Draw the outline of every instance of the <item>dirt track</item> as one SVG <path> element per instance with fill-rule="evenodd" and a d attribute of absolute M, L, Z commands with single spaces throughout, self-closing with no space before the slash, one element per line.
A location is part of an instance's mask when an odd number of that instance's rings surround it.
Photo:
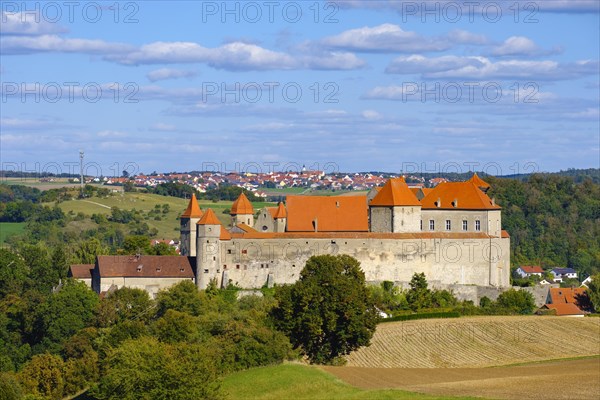
<path fill-rule="evenodd" d="M 530 364 L 526 366 L 483 368 L 376 368 L 354 367 L 322 367 L 327 371 L 354 386 L 367 389 L 396 388 L 417 392 L 438 395 L 469 396 L 499 399 L 600 399 L 600 358 L 575 360 L 558 361 Z"/>

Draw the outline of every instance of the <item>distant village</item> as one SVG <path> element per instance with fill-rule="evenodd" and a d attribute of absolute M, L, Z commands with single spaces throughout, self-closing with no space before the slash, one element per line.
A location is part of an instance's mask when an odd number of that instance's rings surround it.
<path fill-rule="evenodd" d="M 154 187 L 163 183 L 174 182 L 184 183 L 193 187 L 201 193 L 224 184 L 241 187 L 251 192 L 257 197 L 266 198 L 268 189 L 282 189 L 298 187 L 315 190 L 354 191 L 367 191 L 375 187 L 383 185 L 389 177 L 396 177 L 396 175 L 386 174 L 360 173 L 337 173 L 333 174 L 322 171 L 308 170 L 298 172 L 240 173 L 236 172 L 160 173 L 147 175 L 141 174 L 130 177 L 118 177 L 86 178 L 86 183 L 102 183 L 106 185 L 123 185 L 132 180 L 134 185 L 140 187 Z M 412 175 L 404 177 L 409 187 L 417 188 L 434 187 L 443 182 L 447 182 L 447 179 L 438 177 L 429 179 Z M 79 178 L 72 178 L 71 182 L 79 182 Z"/>

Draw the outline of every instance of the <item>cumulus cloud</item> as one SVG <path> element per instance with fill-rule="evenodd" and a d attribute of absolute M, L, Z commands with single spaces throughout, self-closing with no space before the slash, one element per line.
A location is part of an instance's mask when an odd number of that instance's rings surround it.
<path fill-rule="evenodd" d="M 551 50 L 543 50 L 532 40 L 526 37 L 520 36 L 511 36 L 503 42 L 503 43 L 492 48 L 491 55 L 498 56 L 532 56 L 545 55 L 562 52 L 561 48 L 557 47 Z"/>
<path fill-rule="evenodd" d="M 0 34 L 3 35 L 38 35 L 60 33 L 68 32 L 66 28 L 56 23 L 52 23 L 41 17 L 40 15 L 33 12 L 29 12 L 26 14 L 19 12 L 8 12 L 2 11 L 1 15 Z"/>
<path fill-rule="evenodd" d="M 47 52 L 72 53 L 97 54 L 107 54 L 128 52 L 132 50 L 132 46 L 121 43 L 113 43 L 100 40 L 78 39 L 64 38 L 57 35 L 42 35 L 40 36 L 4 36 L 0 38 L 0 44 L 3 54 L 29 54 Z"/>
<path fill-rule="evenodd" d="M 146 75 L 149 80 L 153 82 L 171 79 L 190 78 L 194 77 L 198 74 L 194 71 L 188 70 L 182 70 L 166 68 L 163 68 L 151 71 Z"/>
<path fill-rule="evenodd" d="M 479 56 L 473 57 L 446 56 L 430 58 L 418 55 L 413 55 L 408 57 L 399 57 L 393 60 L 387 68 L 385 72 L 396 74 L 420 74 L 424 78 L 449 78 L 478 80 L 497 79 L 518 79 L 559 80 L 570 79 L 588 75 L 596 74 L 600 64 L 593 60 L 584 60 L 571 63 L 563 63 L 547 60 L 538 61 L 506 60 L 494 62 L 487 58 Z"/>

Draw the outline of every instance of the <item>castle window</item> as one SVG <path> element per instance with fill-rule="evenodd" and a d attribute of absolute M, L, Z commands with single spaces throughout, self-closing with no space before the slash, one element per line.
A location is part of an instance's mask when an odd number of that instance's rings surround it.
<path fill-rule="evenodd" d="M 225 265 L 227 264 L 223 265 L 223 269 L 226 270 L 227 269 L 227 265 Z"/>
<path fill-rule="evenodd" d="M 247 254 L 247 249 L 244 249 L 240 252 L 243 254 Z"/>
<path fill-rule="evenodd" d="M 475 231 L 480 231 L 481 229 L 481 224 L 479 220 L 476 220 L 475 223 Z"/>
<path fill-rule="evenodd" d="M 217 260 L 216 259 L 216 256 L 213 256 L 213 261 Z"/>
<path fill-rule="evenodd" d="M 435 221 L 433 220 L 429 220 L 429 230 L 432 231 L 435 229 Z"/>
<path fill-rule="evenodd" d="M 420 229 L 422 232 L 423 228 L 423 222 L 421 219 L 420 224 Z"/>
<path fill-rule="evenodd" d="M 445 224 L 446 226 L 446 230 L 449 231 L 451 230 L 451 220 L 446 220 Z"/>
<path fill-rule="evenodd" d="M 232 254 L 232 250 L 230 249 L 228 249 L 227 252 L 227 254 Z"/>
<path fill-rule="evenodd" d="M 236 269 L 240 269 L 240 265 L 238 265 L 240 264 L 236 265 Z"/>
<path fill-rule="evenodd" d="M 463 231 L 467 231 L 468 229 L 468 222 L 467 220 L 463 220 L 462 223 L 462 229 Z"/>
<path fill-rule="evenodd" d="M 204 269 L 204 273 L 206 274 L 210 272 L 209 271 L 208 269 Z"/>
<path fill-rule="evenodd" d="M 263 225 L 262 228 L 263 231 L 267 231 L 268 229 L 269 228 L 265 225 Z"/>

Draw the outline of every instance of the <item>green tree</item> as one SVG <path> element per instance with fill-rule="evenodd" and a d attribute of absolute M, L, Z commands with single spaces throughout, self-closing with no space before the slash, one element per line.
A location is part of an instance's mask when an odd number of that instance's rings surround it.
<path fill-rule="evenodd" d="M 23 258 L 7 249 L 0 248 L 0 298 L 3 298 L 10 293 L 20 294 L 23 290 L 28 277 L 28 269 Z"/>
<path fill-rule="evenodd" d="M 172 345 L 159 342 L 155 338 L 143 337 L 138 339 L 124 342 L 117 349 L 110 351 L 104 367 L 106 372 L 100 381 L 99 386 L 94 395 L 100 399 L 113 400 L 183 400 L 216 399 L 222 398 L 218 376 L 218 357 L 214 352 L 218 349 L 201 345 L 185 344 Z"/>
<path fill-rule="evenodd" d="M 105 255 L 109 254 L 109 249 L 100 242 L 101 241 L 94 237 L 88 239 L 84 241 L 79 242 L 76 246 L 74 250 L 74 254 L 75 262 L 81 264 L 94 264 L 97 256 L 100 255 Z"/>
<path fill-rule="evenodd" d="M 499 311 L 504 311 L 515 314 L 531 314 L 536 306 L 533 297 L 529 292 L 522 290 L 509 289 L 499 295 L 495 305 L 502 310 Z"/>
<path fill-rule="evenodd" d="M 55 350 L 56 345 L 61 345 L 69 338 L 82 328 L 91 325 L 94 319 L 94 313 L 98 303 L 98 296 L 83 282 L 71 279 L 66 279 L 59 290 L 51 295 L 48 300 L 40 309 L 40 318 L 42 322 L 44 337 L 44 345 L 51 350 Z"/>
<path fill-rule="evenodd" d="M 151 254 L 156 255 L 177 255 L 177 252 L 174 247 L 171 246 L 165 243 L 160 242 L 151 247 L 150 252 Z"/>
<path fill-rule="evenodd" d="M 7 373 L 0 373 L 0 399 L 7 400 L 18 400 L 22 398 L 22 391 L 20 386 L 18 382 L 15 377 L 11 374 Z"/>
<path fill-rule="evenodd" d="M 596 312 L 600 312 L 600 273 L 593 275 L 591 281 L 588 285 L 587 293 L 591 301 Z"/>
<path fill-rule="evenodd" d="M 190 280 L 186 280 L 170 287 L 168 289 L 159 291 L 156 298 L 157 306 L 157 316 L 162 316 L 170 309 L 186 313 L 197 317 L 202 311 L 203 299 L 207 301 L 204 294 L 199 292 L 195 284 Z"/>
<path fill-rule="evenodd" d="M 432 305 L 432 291 L 428 288 L 428 284 L 424 273 L 414 273 L 410 283 L 410 290 L 407 292 L 406 297 L 411 309 L 414 311 L 424 308 L 430 308 Z"/>
<path fill-rule="evenodd" d="M 123 249 L 126 254 L 131 254 L 131 255 L 140 253 L 143 254 L 152 254 L 149 237 L 142 235 L 131 235 L 126 237 L 123 245 Z"/>
<path fill-rule="evenodd" d="M 362 346 L 368 345 L 376 327 L 378 316 L 374 303 L 365 285 L 365 278 L 358 261 L 347 255 L 325 255 L 311 257 L 302 271 L 299 279 L 294 285 L 282 287 L 276 294 L 278 305 L 272 312 L 278 327 L 289 336 L 291 343 L 305 353 L 312 363 L 330 363 L 338 358 Z"/>
<path fill-rule="evenodd" d="M 63 394 L 64 387 L 64 383 L 62 371 L 64 364 L 60 357 L 46 353 L 47 354 L 36 355 L 27 363 L 19 374 L 21 382 L 28 393 L 50 399 L 61 399 Z"/>
<path fill-rule="evenodd" d="M 150 298 L 148 294 L 145 290 L 134 288 L 123 287 L 113 292 L 108 294 L 101 302 L 98 308 L 97 319 L 97 324 L 101 327 L 108 327 L 114 324 L 122 322 L 126 320 L 137 320 L 146 322 L 152 316 L 155 304 Z"/>

